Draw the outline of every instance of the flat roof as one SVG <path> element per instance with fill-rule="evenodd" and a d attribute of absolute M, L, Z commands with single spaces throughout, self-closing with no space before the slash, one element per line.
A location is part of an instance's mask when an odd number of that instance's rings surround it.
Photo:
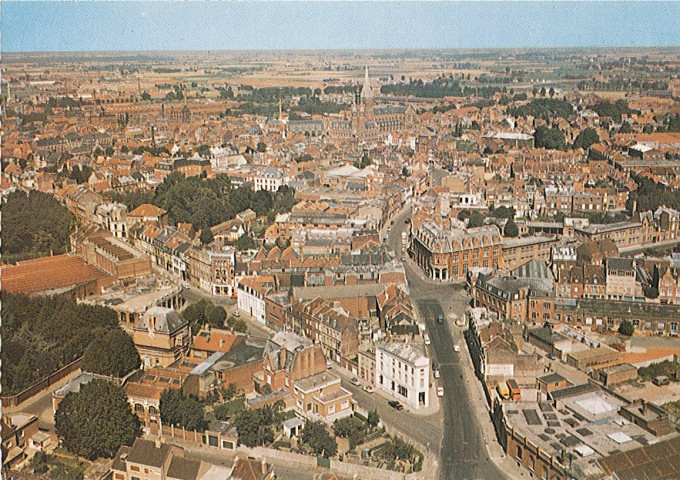
<path fill-rule="evenodd" d="M 563 452 L 573 453 L 573 468 L 583 470 L 592 468 L 588 462 L 594 458 L 601 458 L 624 450 L 628 450 L 655 442 L 656 437 L 639 426 L 626 420 L 618 414 L 618 409 L 625 403 L 597 386 L 595 390 L 586 391 L 579 395 L 564 400 L 558 408 L 549 402 L 524 401 L 518 402 L 504 401 L 503 406 L 508 425 L 514 428 L 516 433 L 526 437 L 533 444 L 539 446 L 542 452 L 559 459 Z M 530 390 L 524 389 L 523 399 L 534 398 Z"/>

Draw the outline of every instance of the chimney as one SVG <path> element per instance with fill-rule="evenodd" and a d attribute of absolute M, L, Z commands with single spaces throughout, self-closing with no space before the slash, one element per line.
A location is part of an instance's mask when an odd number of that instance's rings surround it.
<path fill-rule="evenodd" d="M 267 471 L 267 463 L 265 458 L 263 458 L 261 462 L 262 469 L 262 473 L 266 473 Z"/>
<path fill-rule="evenodd" d="M 155 448 L 160 449 L 161 447 L 161 443 L 160 438 L 156 438 L 154 442 L 155 446 Z"/>
<path fill-rule="evenodd" d="M 641 401 L 641 406 L 640 410 L 642 415 L 645 416 L 647 413 L 647 403 L 643 398 Z"/>
<path fill-rule="evenodd" d="M 281 366 L 285 365 L 287 357 L 287 352 L 285 346 L 282 346 L 280 350 L 280 362 Z"/>

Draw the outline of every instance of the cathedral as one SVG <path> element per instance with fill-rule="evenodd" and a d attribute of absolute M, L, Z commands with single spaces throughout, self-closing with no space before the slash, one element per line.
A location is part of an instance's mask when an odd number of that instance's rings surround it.
<path fill-rule="evenodd" d="M 374 99 L 367 68 L 366 66 L 363 85 L 360 93 L 357 93 L 348 118 L 341 120 L 333 120 L 329 122 L 328 135 L 332 138 L 344 138 L 362 141 L 376 139 L 389 133 L 399 131 L 412 125 L 415 117 L 415 111 L 411 106 L 391 105 L 374 106 Z"/>

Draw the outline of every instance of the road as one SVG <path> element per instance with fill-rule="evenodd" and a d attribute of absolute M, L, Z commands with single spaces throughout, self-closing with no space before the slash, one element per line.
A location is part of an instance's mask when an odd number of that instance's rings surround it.
<path fill-rule="evenodd" d="M 429 348 L 430 357 L 440 364 L 441 377 L 438 381 L 440 386 L 444 387 L 445 394 L 441 401 L 441 409 L 444 418 L 443 433 L 440 449 L 440 478 L 450 480 L 483 479 L 487 480 L 508 478 L 489 457 L 471 400 L 472 396 L 464 379 L 463 367 L 452 346 L 451 315 L 463 316 L 469 300 L 462 285 L 436 283 L 424 277 L 417 266 L 412 261 L 408 260 L 404 263 L 412 300 L 417 307 L 429 333 L 431 344 Z M 396 217 L 395 222 L 388 235 L 388 245 L 399 257 L 401 254 L 401 234 L 409 226 L 404 222 L 409 212 L 405 211 Z M 447 321 L 440 325 L 436 320 L 439 314 L 445 315 Z M 462 338 L 455 338 L 459 343 Z M 432 443 L 436 442 L 434 437 Z"/>
<path fill-rule="evenodd" d="M 410 413 L 407 406 L 404 410 L 398 411 L 388 405 L 388 400 L 393 400 L 376 392 L 371 394 L 367 393 L 360 387 L 352 385 L 347 379 L 352 377 L 349 371 L 339 369 L 335 366 L 334 371 L 342 376 L 342 386 L 353 393 L 353 397 L 361 407 L 368 411 L 377 409 L 381 421 L 403 433 L 407 438 L 418 442 L 424 446 L 430 445 L 430 449 L 438 448 L 442 433 L 439 413 L 424 416 Z M 362 380 L 362 384 L 366 382 Z"/>

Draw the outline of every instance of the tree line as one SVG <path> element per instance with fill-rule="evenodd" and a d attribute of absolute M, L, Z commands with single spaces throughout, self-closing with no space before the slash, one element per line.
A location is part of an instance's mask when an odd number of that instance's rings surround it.
<path fill-rule="evenodd" d="M 76 227 L 76 218 L 67 208 L 62 205 L 52 196 L 38 191 L 31 191 L 30 195 L 18 190 L 9 195 L 6 202 L 2 206 L 2 255 L 5 262 L 13 262 L 55 254 L 62 254 L 67 252 L 69 248 L 69 237 Z"/>
<path fill-rule="evenodd" d="M 0 331 L 2 338 L 2 390 L 4 394 L 12 395 L 38 382 L 52 373 L 82 356 L 92 342 L 102 340 L 99 346 L 105 350 L 111 346 L 105 343 L 114 339 L 111 332 L 118 330 L 129 338 L 127 334 L 119 329 L 116 312 L 107 307 L 78 304 L 73 300 L 62 297 L 50 297 L 19 295 L 1 291 L 3 319 Z M 104 351 L 100 349 L 96 352 L 100 359 L 92 364 L 94 370 L 106 374 L 128 373 L 117 369 L 116 365 L 124 365 L 124 370 L 139 363 L 139 357 L 124 346 L 126 341 L 116 333 L 116 345 L 125 349 L 117 353 Z M 108 360 L 108 355 L 133 355 L 131 360 Z M 99 370 L 100 364 L 111 370 Z"/>

